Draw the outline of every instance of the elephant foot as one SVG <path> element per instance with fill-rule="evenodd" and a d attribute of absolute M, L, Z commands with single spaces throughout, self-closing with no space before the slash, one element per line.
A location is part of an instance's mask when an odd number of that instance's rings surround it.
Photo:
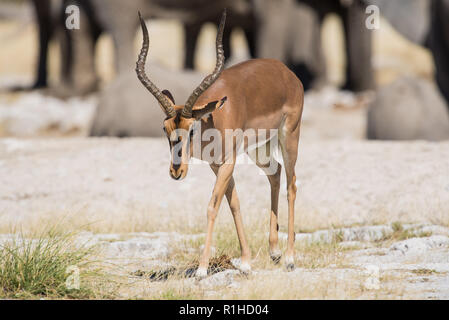
<path fill-rule="evenodd" d="M 36 82 L 30 86 L 16 85 L 9 88 L 6 88 L 7 91 L 14 92 L 26 92 L 43 89 L 47 87 L 47 84 L 45 83 L 40 82 Z"/>
<path fill-rule="evenodd" d="M 79 87 L 64 84 L 53 87 L 46 90 L 46 94 L 58 98 L 62 99 L 66 99 L 77 96 L 86 96 L 90 94 L 94 93 L 98 91 L 98 82 L 95 82 Z"/>

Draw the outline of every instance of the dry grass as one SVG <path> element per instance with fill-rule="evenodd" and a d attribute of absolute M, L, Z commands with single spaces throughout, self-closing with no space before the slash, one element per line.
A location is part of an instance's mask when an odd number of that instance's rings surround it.
<path fill-rule="evenodd" d="M 30 246 L 30 235 L 24 238 L 27 250 L 20 249 L 19 243 L 7 247 L 16 254 L 9 258 L 8 266 L 2 265 L 3 274 L 0 281 L 4 289 L 3 297 L 22 298 L 37 298 L 41 297 L 60 298 L 90 298 L 135 299 L 367 299 L 392 299 L 411 298 L 404 291 L 402 283 L 403 276 L 387 273 L 381 274 L 381 287 L 376 290 L 368 290 L 364 284 L 367 276 L 363 271 L 348 265 L 345 259 L 345 250 L 339 246 L 338 239 L 331 243 L 314 243 L 296 242 L 297 262 L 297 269 L 293 272 L 286 272 L 282 264 L 275 265 L 271 262 L 268 251 L 268 221 L 254 221 L 246 226 L 247 232 L 252 235 L 250 239 L 253 272 L 248 277 L 235 275 L 235 286 L 229 287 L 223 284 L 210 289 L 199 284 L 191 277 L 195 272 L 186 273 L 187 269 L 194 270 L 197 265 L 201 246 L 204 242 L 204 236 L 178 243 L 167 262 L 173 263 L 173 268 L 154 270 L 145 270 L 133 273 L 117 266 L 101 264 L 101 274 L 89 274 L 89 268 L 91 249 L 83 248 L 77 251 L 71 244 L 70 237 L 58 234 L 52 236 L 47 233 L 37 238 L 37 245 Z M 210 263 L 221 270 L 233 268 L 229 259 L 240 257 L 240 250 L 234 226 L 224 221 L 217 226 L 214 238 L 215 254 Z M 83 283 L 82 289 L 76 292 L 64 290 L 65 268 L 72 263 L 81 266 Z M 38 270 L 39 266 L 48 266 L 49 261 L 55 261 L 56 271 L 40 267 L 45 273 L 25 271 L 30 263 L 24 263 L 26 256 L 37 257 L 26 261 L 33 261 L 31 270 Z M 419 275 L 429 275 L 435 272 L 426 269 L 412 271 Z M 13 277 L 27 275 L 21 283 L 12 284 Z M 404 230 L 399 223 L 392 226 L 399 235 Z M 280 240 L 280 248 L 285 251 L 285 240 Z M 18 254 L 28 250 L 29 255 Z M 43 280 L 42 276 L 51 280 Z"/>
<path fill-rule="evenodd" d="M 193 279 L 170 278 L 161 282 L 154 282 L 144 279 L 140 279 L 128 282 L 128 286 L 123 286 L 116 296 L 129 298 L 152 299 L 253 299 L 259 300 L 264 299 L 272 300 L 281 299 L 400 299 L 415 298 L 412 294 L 405 292 L 403 284 L 404 276 L 393 274 L 381 274 L 379 289 L 368 289 L 365 284 L 367 277 L 363 270 L 351 269 L 311 269 L 300 269 L 292 272 L 269 270 L 254 272 L 248 277 L 236 276 L 235 286 L 229 287 L 225 285 L 212 288 L 204 287 Z"/>
<path fill-rule="evenodd" d="M 407 298 L 402 286 L 397 282 L 399 278 L 391 276 L 385 278 L 378 290 L 370 290 L 365 287 L 366 276 L 362 272 L 351 270 L 345 274 L 337 271 L 332 273 L 315 270 L 310 271 L 301 269 L 292 273 L 284 272 L 266 272 L 252 275 L 247 278 L 241 277 L 236 287 L 218 287 L 211 290 L 198 285 L 193 279 L 186 280 L 170 279 L 165 282 L 147 282 L 133 283 L 132 287 L 126 288 L 120 293 L 127 298 L 158 299 L 240 299 L 244 300 L 251 299 L 259 300 L 264 299 L 272 300 L 285 299 L 394 299 Z"/>
<path fill-rule="evenodd" d="M 0 244 L 0 297 L 9 298 L 27 298 L 31 299 L 38 298 L 75 298 L 80 299 L 103 297 L 99 290 L 101 286 L 100 280 L 102 277 L 94 263 L 95 248 L 84 244 L 75 243 L 76 232 L 62 232 L 52 228 L 40 234 L 29 236 L 21 235 L 15 239 L 10 240 Z M 79 277 L 79 286 L 75 285 L 76 281 L 74 277 Z"/>
<path fill-rule="evenodd" d="M 417 275 L 427 275 L 440 274 L 440 272 L 435 271 L 437 270 L 424 268 L 421 268 L 417 269 L 411 270 L 411 272 Z"/>
<path fill-rule="evenodd" d="M 93 213 L 86 210 L 59 212 L 40 212 L 28 216 L 26 220 L 16 221 L 18 220 L 5 212 L 3 218 L 0 212 L 1 221 L 0 226 L 0 233 L 12 233 L 15 229 L 19 228 L 27 233 L 38 233 L 49 225 L 53 225 L 55 220 L 62 221 L 73 230 L 82 230 L 95 233 L 121 233 L 144 232 L 156 232 L 160 231 L 169 232 L 174 231 L 186 234 L 195 234 L 204 232 L 205 217 L 200 217 L 193 219 L 189 217 L 184 217 L 174 210 L 166 209 L 164 212 L 164 218 L 169 217 L 171 219 L 160 219 L 160 211 L 150 211 L 138 210 L 114 213 L 102 212 L 100 211 Z"/>

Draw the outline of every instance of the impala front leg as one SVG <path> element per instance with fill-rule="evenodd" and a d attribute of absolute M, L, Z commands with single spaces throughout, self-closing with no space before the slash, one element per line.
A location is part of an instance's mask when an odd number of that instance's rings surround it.
<path fill-rule="evenodd" d="M 221 202 L 226 191 L 228 187 L 230 181 L 232 177 L 234 167 L 234 163 L 230 164 L 224 164 L 220 166 L 217 173 L 217 177 L 210 202 L 209 203 L 207 211 L 207 233 L 206 237 L 205 246 L 200 260 L 199 267 L 196 273 L 196 278 L 202 278 L 207 276 L 207 271 L 209 262 L 210 254 L 210 245 L 211 247 L 213 229 L 215 221 Z"/>
<path fill-rule="evenodd" d="M 232 175 L 226 191 L 226 196 L 231 212 L 233 216 L 240 245 L 241 251 L 241 264 L 240 269 L 243 274 L 248 274 L 251 269 L 250 265 L 251 255 L 250 249 L 247 241 L 245 235 L 244 231 L 242 218 L 240 210 L 240 205 L 235 184 L 234 179 Z M 219 167 L 211 166 L 212 169 L 217 176 Z"/>

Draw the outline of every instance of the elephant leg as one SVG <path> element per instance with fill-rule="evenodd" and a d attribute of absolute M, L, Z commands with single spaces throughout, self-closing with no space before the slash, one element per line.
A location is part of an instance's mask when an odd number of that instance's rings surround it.
<path fill-rule="evenodd" d="M 197 43 L 203 22 L 192 24 L 184 24 L 185 38 L 185 52 L 184 69 L 194 69 L 194 62 Z M 225 56 L 225 61 L 229 58 L 231 54 L 231 32 L 232 32 L 231 28 L 225 28 L 223 35 L 223 45 Z"/>
<path fill-rule="evenodd" d="M 225 57 L 225 62 L 228 60 L 231 55 L 232 51 L 231 46 L 231 40 L 232 28 L 230 27 L 224 29 L 223 38 L 223 46 Z M 218 26 L 217 24 L 217 28 L 218 30 Z"/>
<path fill-rule="evenodd" d="M 313 71 L 314 77 L 310 87 L 314 88 L 319 88 L 324 86 L 327 82 L 327 74 L 326 61 L 323 50 L 322 46 L 321 35 L 321 28 L 323 20 L 322 16 L 317 16 L 313 23 L 311 27 L 312 37 L 314 40 L 311 45 L 311 51 L 312 53 L 310 62 L 312 73 Z"/>
<path fill-rule="evenodd" d="M 249 50 L 250 56 L 252 58 L 256 58 L 256 53 L 257 55 L 256 49 L 257 37 L 257 33 L 256 28 L 250 27 L 252 28 L 246 28 L 244 29 L 244 33 L 246 38 Z"/>
<path fill-rule="evenodd" d="M 290 18 L 289 35 L 292 48 L 290 53 L 288 65 L 302 81 L 305 90 L 312 88 L 316 89 L 324 86 L 327 82 L 326 63 L 322 47 L 321 38 L 321 26 L 324 15 L 317 9 L 307 4 L 302 3 L 298 3 L 292 11 Z"/>
<path fill-rule="evenodd" d="M 259 17 L 257 43 L 257 56 L 260 58 L 272 58 L 277 59 L 285 63 L 287 59 L 288 31 L 288 17 L 293 5 L 293 1 L 291 0 L 273 1 L 269 0 L 261 0 L 259 6 L 257 6 L 256 10 Z"/>
<path fill-rule="evenodd" d="M 366 16 L 363 5 L 360 1 L 354 1 L 349 7 L 342 10 L 342 14 L 346 43 L 346 59 L 347 63 L 346 68 L 346 83 L 344 88 L 355 91 L 361 91 L 373 88 L 374 84 L 373 75 L 373 71 L 371 59 L 372 55 L 372 37 L 371 30 L 368 30 L 365 25 Z"/>
<path fill-rule="evenodd" d="M 185 53 L 184 68 L 187 69 L 194 69 L 194 61 L 195 53 L 197 42 L 201 28 L 201 24 L 185 24 L 184 26 L 185 38 L 184 36 L 185 42 Z"/>
<path fill-rule="evenodd" d="M 429 38 L 429 46 L 434 58 L 435 68 L 435 75 L 437 84 L 442 94 L 448 103 L 449 108 L 449 28 L 449 0 L 438 0 L 433 2 L 431 15 L 432 19 Z"/>
<path fill-rule="evenodd" d="M 98 79 L 95 67 L 95 46 L 99 33 L 85 7 L 81 2 L 75 1 L 65 1 L 62 8 L 60 26 L 63 31 L 61 37 L 61 84 L 50 91 L 57 96 L 64 97 L 68 97 L 76 95 L 84 95 L 98 90 Z M 71 4 L 76 5 L 80 8 L 80 29 L 69 29 L 65 28 L 65 8 Z"/>
<path fill-rule="evenodd" d="M 123 26 L 122 30 L 116 30 L 113 34 L 113 38 L 115 47 L 116 59 L 116 66 L 118 74 L 122 74 L 134 69 L 135 67 L 135 60 L 136 58 L 134 48 L 134 39 L 136 28 L 135 24 Z"/>
<path fill-rule="evenodd" d="M 93 17 L 92 7 L 88 6 L 89 1 L 80 1 L 81 15 L 82 23 L 84 23 L 84 28 L 82 27 L 78 30 L 74 30 L 74 55 L 73 76 L 73 82 L 78 93 L 82 95 L 91 93 L 97 90 L 99 81 L 95 65 L 95 47 L 100 33 Z"/>
<path fill-rule="evenodd" d="M 36 72 L 36 78 L 34 83 L 32 89 L 46 87 L 47 85 L 48 48 L 52 33 L 52 26 L 51 7 L 50 0 L 33 0 L 33 4 L 35 9 L 36 17 L 38 23 L 39 33 L 39 54 Z"/>

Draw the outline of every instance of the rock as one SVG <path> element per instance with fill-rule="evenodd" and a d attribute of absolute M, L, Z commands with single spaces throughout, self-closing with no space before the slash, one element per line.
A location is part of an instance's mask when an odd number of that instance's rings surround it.
<path fill-rule="evenodd" d="M 424 234 L 431 235 L 444 235 L 449 236 L 449 228 L 442 226 L 438 225 L 424 224 L 420 225 L 414 224 L 404 224 L 402 229 L 416 236 L 420 236 Z"/>
<path fill-rule="evenodd" d="M 114 259 L 118 258 L 123 259 L 160 259 L 168 257 L 173 247 L 183 241 L 188 240 L 195 240 L 205 235 L 199 234 L 186 235 L 175 232 L 156 232 L 152 233 L 144 232 L 135 232 L 121 235 L 117 234 L 97 234 L 90 237 L 92 243 L 100 243 L 102 246 L 104 255 L 109 259 Z M 87 239 L 84 235 L 81 239 Z"/>
<path fill-rule="evenodd" d="M 363 249 L 370 248 L 372 245 L 369 244 L 364 242 L 358 241 L 344 241 L 338 244 L 341 248 L 350 249 Z"/>
<path fill-rule="evenodd" d="M 108 256 L 114 256 L 118 258 L 143 258 L 150 259 L 163 258 L 168 256 L 170 251 L 169 248 L 169 243 L 164 239 L 160 239 L 134 238 L 129 240 L 113 242 L 106 245 L 106 249 Z"/>
<path fill-rule="evenodd" d="M 435 85 L 427 80 L 409 77 L 401 77 L 391 84 L 383 87 L 377 90 L 375 99 L 370 106 L 368 113 L 367 124 L 367 135 L 369 139 L 392 140 L 412 140 L 421 139 L 433 141 L 437 141 L 449 139 L 449 121 L 448 106 Z"/>
<path fill-rule="evenodd" d="M 365 226 L 361 227 L 345 228 L 330 230 L 322 230 L 311 233 L 300 233 L 296 234 L 296 241 L 320 242 L 329 243 L 333 241 L 350 242 L 370 242 L 377 241 L 381 240 L 390 235 L 395 231 L 389 226 L 385 226 L 382 225 L 378 226 Z M 287 235 L 284 233 L 280 234 L 280 238 L 287 238 Z"/>
<path fill-rule="evenodd" d="M 426 237 L 420 238 L 413 238 L 409 239 L 393 244 L 390 248 L 390 250 L 394 251 L 398 250 L 404 254 L 413 252 L 413 253 L 426 251 L 430 249 L 442 247 L 449 245 L 449 237 L 445 236 L 437 235 L 435 236 Z"/>
<path fill-rule="evenodd" d="M 121 75 L 108 86 L 101 95 L 97 110 L 90 132 L 90 136 L 163 136 L 162 123 L 166 116 L 162 111 L 157 101 L 154 97 L 139 81 L 134 70 Z M 152 64 L 146 68 L 148 77 L 161 90 L 168 89 L 172 94 L 178 104 L 183 105 L 195 87 L 200 83 L 204 76 L 203 74 L 191 71 L 174 71 Z"/>
<path fill-rule="evenodd" d="M 220 272 L 207 277 L 200 281 L 199 284 L 202 288 L 207 289 L 211 289 L 217 287 L 223 287 L 223 286 L 235 288 L 237 285 L 235 281 L 235 277 L 239 275 L 240 272 L 237 270 L 225 270 L 227 271 Z"/>

